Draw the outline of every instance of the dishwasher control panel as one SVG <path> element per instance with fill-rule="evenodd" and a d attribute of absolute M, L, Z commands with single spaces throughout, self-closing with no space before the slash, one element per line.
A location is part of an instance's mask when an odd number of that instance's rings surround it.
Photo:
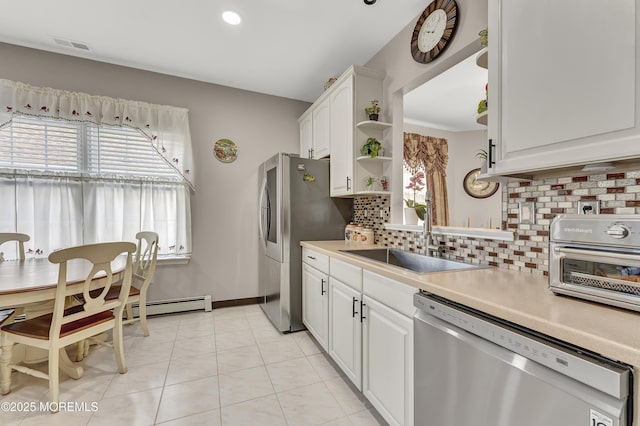
<path fill-rule="evenodd" d="M 486 314 L 476 312 L 471 309 L 449 302 L 437 300 L 422 293 L 414 294 L 414 304 L 418 309 L 415 319 L 419 320 L 421 315 L 427 314 L 493 343 L 581 382 L 597 388 L 617 398 L 623 398 L 627 396 L 629 387 L 628 378 L 628 371 L 623 367 L 606 363 L 585 355 L 577 351 L 571 351 L 552 342 L 516 329 L 498 319 L 494 319 Z"/>

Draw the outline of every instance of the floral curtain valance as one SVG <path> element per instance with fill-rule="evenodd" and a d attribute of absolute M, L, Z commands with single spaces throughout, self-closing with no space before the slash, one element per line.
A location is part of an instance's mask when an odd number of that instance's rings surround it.
<path fill-rule="evenodd" d="M 444 176 L 446 176 L 446 167 L 448 160 L 448 141 L 444 138 L 439 138 L 413 133 L 404 133 L 404 165 L 412 174 L 421 169 L 430 172 L 435 168 Z"/>
<path fill-rule="evenodd" d="M 194 168 L 187 109 L 91 95 L 48 88 L 35 87 L 23 83 L 0 79 L 0 128 L 10 122 L 14 114 L 63 119 L 67 120 L 128 127 L 138 129 L 148 137 L 155 150 L 182 176 L 192 189 L 194 188 Z"/>

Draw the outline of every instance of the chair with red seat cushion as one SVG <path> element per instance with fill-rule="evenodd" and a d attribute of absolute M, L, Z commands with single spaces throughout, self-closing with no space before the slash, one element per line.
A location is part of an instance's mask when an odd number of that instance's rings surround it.
<path fill-rule="evenodd" d="M 2 350 L 0 357 L 0 390 L 3 395 L 10 392 L 11 380 L 11 369 L 48 380 L 51 403 L 59 403 L 59 373 L 60 351 L 69 345 L 86 339 L 98 334 L 113 330 L 113 346 L 119 373 L 126 373 L 127 369 L 124 357 L 122 333 L 122 324 L 123 312 L 131 283 L 132 268 L 132 254 L 136 249 L 136 244 L 129 242 L 113 242 L 73 247 L 54 252 L 49 255 L 49 261 L 59 265 L 59 272 L 54 304 L 54 308 L 52 313 L 23 321 L 0 326 L 0 346 Z M 15 342 L 48 350 L 48 374 L 20 365 L 11 364 L 11 351 Z M 76 259 L 84 259 L 89 261 L 88 266 L 89 271 L 80 290 L 73 291 L 67 284 L 67 263 Z M 119 293 L 116 299 L 106 299 L 113 283 L 113 263 L 120 255 L 126 253 L 126 261 Z M 66 306 L 67 297 L 79 293 L 83 295 L 81 304 L 70 308 Z M 94 279 L 99 277 L 104 286 L 98 293 L 91 294 Z"/>

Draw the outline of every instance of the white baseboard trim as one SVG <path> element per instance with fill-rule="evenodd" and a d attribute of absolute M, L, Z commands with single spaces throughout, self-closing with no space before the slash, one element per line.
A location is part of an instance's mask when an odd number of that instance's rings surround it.
<path fill-rule="evenodd" d="M 164 314 L 202 310 L 209 313 L 212 309 L 212 300 L 211 295 L 207 295 L 203 296 L 174 299 L 169 299 L 147 302 L 147 316 L 159 315 Z M 138 304 L 133 304 L 133 313 L 135 317 L 139 316 Z"/>

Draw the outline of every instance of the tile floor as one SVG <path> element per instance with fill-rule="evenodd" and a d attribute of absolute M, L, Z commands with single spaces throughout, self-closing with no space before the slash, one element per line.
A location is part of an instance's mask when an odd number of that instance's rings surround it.
<path fill-rule="evenodd" d="M 112 349 L 92 346 L 90 354 L 82 363 L 85 368 L 85 375 L 78 381 L 61 375 L 61 402 L 79 403 L 80 411 L 52 413 L 38 411 L 21 413 L 8 411 L 5 403 L 11 403 L 14 409 L 32 402 L 48 401 L 48 386 L 46 381 L 14 372 L 12 378 L 12 393 L 0 398 L 0 424 L 5 425 L 188 425 L 245 425 L 258 426 L 281 425 L 385 425 L 384 421 L 365 399 L 350 383 L 306 331 L 285 335 L 279 334 L 256 305 L 218 309 L 210 313 L 198 312 L 154 317 L 150 319 L 151 336 L 144 338 L 137 324 L 125 326 L 125 352 L 128 371 L 124 376 L 117 373 Z"/>

